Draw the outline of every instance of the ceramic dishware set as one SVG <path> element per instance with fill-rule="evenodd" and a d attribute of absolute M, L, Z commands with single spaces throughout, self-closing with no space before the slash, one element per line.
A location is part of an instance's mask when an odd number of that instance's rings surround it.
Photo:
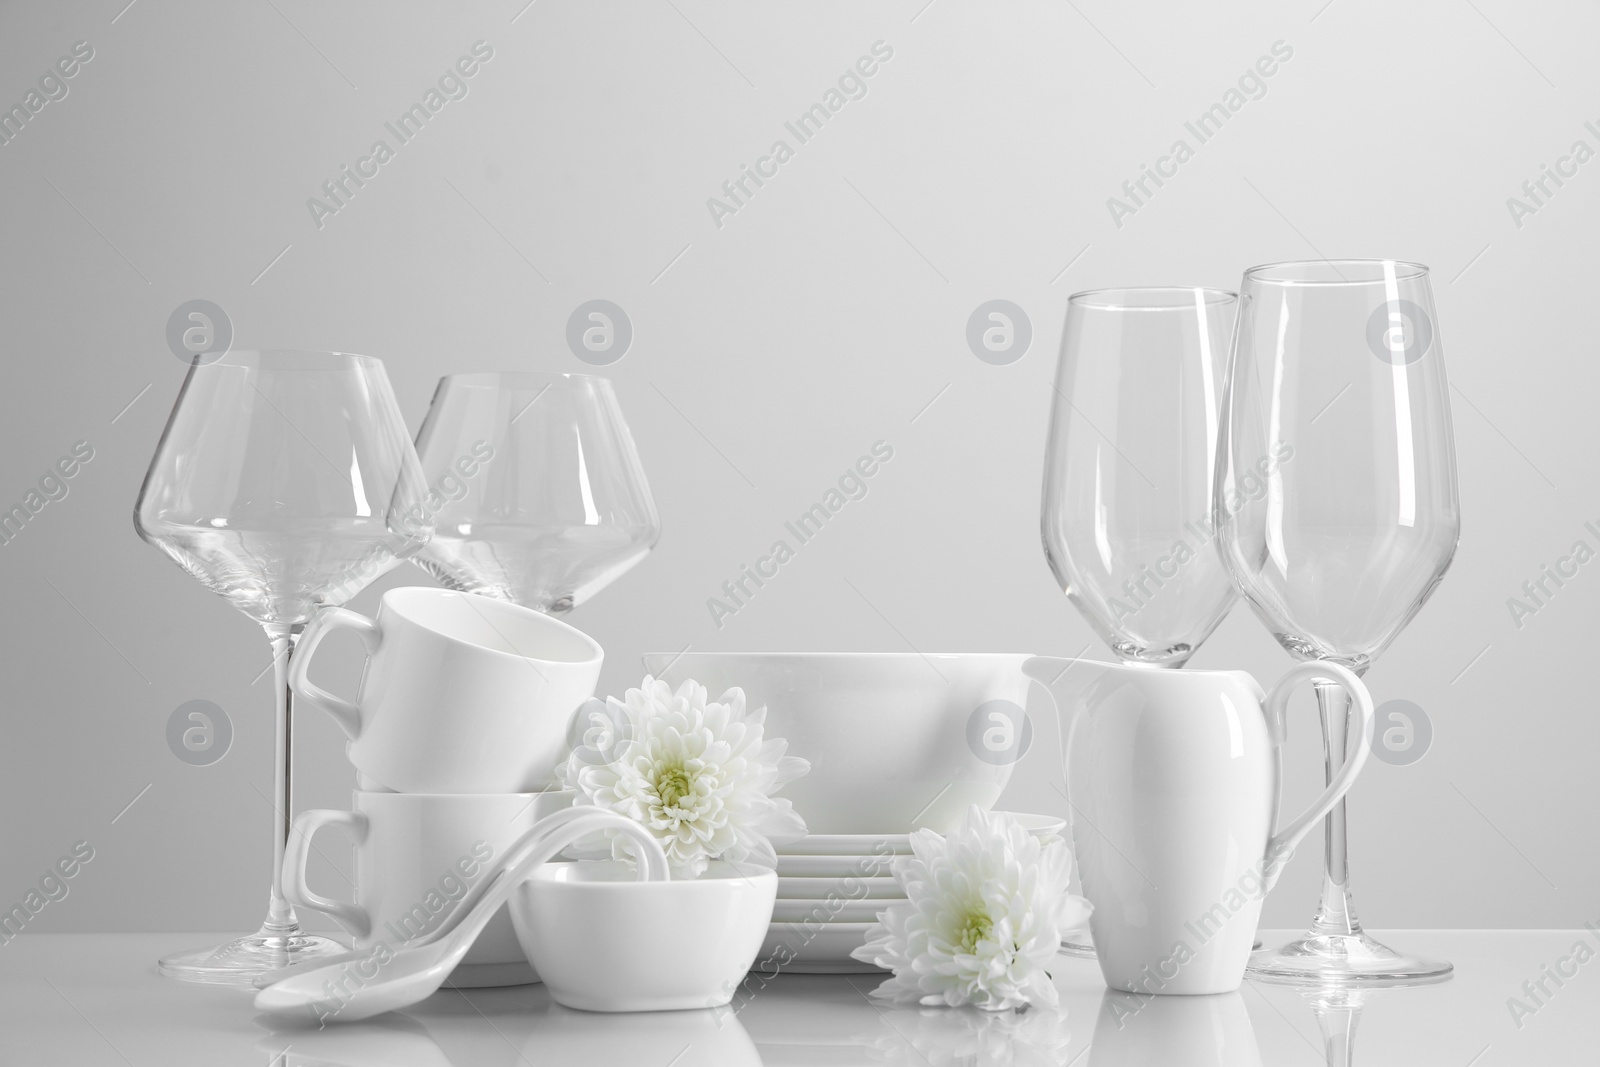
<path fill-rule="evenodd" d="M 556 786 L 578 709 L 594 695 L 604 652 L 595 641 L 557 618 L 648 553 L 660 524 L 609 382 L 582 376 L 463 375 L 443 380 L 415 449 L 405 440 L 380 362 L 360 356 L 239 352 L 191 369 L 136 509 L 139 531 L 265 627 L 279 655 L 279 811 L 290 811 L 288 694 L 327 713 L 346 735 L 358 786 L 349 811 L 307 811 L 275 830 L 275 880 L 268 921 L 254 937 L 162 960 L 163 972 L 200 981 L 256 980 L 261 1008 L 352 1020 L 412 1003 L 440 987 L 545 982 L 559 1004 L 591 1011 L 640 1011 L 716 1007 L 753 966 L 808 974 L 872 970 L 852 957 L 883 910 L 907 897 L 892 871 L 919 831 L 952 832 L 969 809 L 992 810 L 1034 739 L 1025 708 L 1032 680 L 1055 702 L 1069 809 L 1077 878 L 1093 909 L 1088 932 L 1065 932 L 1064 951 L 1094 955 L 1110 988 L 1138 994 L 1222 994 L 1252 975 L 1294 982 L 1416 981 L 1449 974 L 1450 964 L 1400 955 L 1363 934 L 1349 903 L 1342 802 L 1366 760 L 1374 704 L 1360 677 L 1423 604 L 1448 565 L 1459 529 L 1448 397 L 1426 268 L 1401 262 L 1349 260 L 1252 268 L 1239 295 L 1197 287 L 1090 291 L 1070 298 L 1046 458 L 1041 530 L 1051 571 L 1121 663 L 1007 654 L 685 652 L 644 656 L 644 671 L 674 688 L 691 679 L 715 695 L 737 688 L 811 771 L 785 788 L 806 836 L 773 842 L 777 870 L 715 859 L 700 878 L 672 881 L 661 847 L 638 822 L 586 806 Z M 1260 907 L 1296 844 L 1326 816 L 1329 864 L 1322 909 L 1305 939 L 1251 956 Z M 1297 662 L 1267 692 L 1247 673 L 1184 666 L 1241 593 Z M 1328 759 L 1326 788 L 1300 815 L 1282 823 L 1279 808 L 1289 693 L 1303 682 L 1315 688 Z M 357 850 L 350 899 L 320 895 L 305 878 L 319 829 L 344 832 Z M 308 677 L 325 639 L 348 629 L 367 657 L 353 700 L 331 694 Z M 391 588 L 371 619 L 339 605 L 433 537 L 420 562 L 451 588 Z M 583 836 L 604 830 L 634 841 L 636 861 L 550 862 Z M 290 906 L 326 913 L 350 935 L 348 947 L 302 933 Z M 283 417 L 296 414 L 312 428 L 297 439 L 259 412 L 249 387 Z M 347 485 L 327 479 L 326 455 L 354 456 Z M 1019 814 L 1034 835 L 1055 836 L 1067 820 Z"/>
<path fill-rule="evenodd" d="M 793 973 L 850 973 L 877 970 L 851 958 L 880 912 L 905 896 L 890 873 L 894 857 L 911 853 L 910 833 L 920 829 L 952 831 L 970 805 L 989 811 L 1005 789 L 1026 742 L 1024 707 L 1029 683 L 1022 670 L 1026 654 L 808 653 L 714 653 L 646 654 L 645 670 L 672 683 L 692 678 L 716 692 L 737 684 L 752 706 L 765 705 L 768 733 L 786 738 L 791 751 L 812 760 L 810 773 L 785 788 L 785 794 L 805 821 L 809 834 L 799 841 L 776 844 L 778 894 L 760 961 Z M 985 746 L 982 734 L 994 728 L 996 714 L 1010 732 L 1008 745 Z M 1063 827 L 1062 821 L 1036 816 L 1030 827 L 1043 834 Z"/>

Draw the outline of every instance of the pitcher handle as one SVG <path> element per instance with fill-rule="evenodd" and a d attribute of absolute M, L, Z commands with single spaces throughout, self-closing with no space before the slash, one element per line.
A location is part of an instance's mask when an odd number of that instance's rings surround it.
<path fill-rule="evenodd" d="M 1349 732 L 1343 766 L 1315 803 L 1296 819 L 1269 839 L 1264 856 L 1263 881 L 1268 890 L 1274 885 L 1289 854 L 1310 829 L 1344 797 L 1363 767 L 1369 752 L 1369 738 L 1373 727 L 1374 711 L 1370 693 L 1357 675 L 1339 664 L 1314 660 L 1296 664 L 1280 678 L 1265 701 L 1264 712 L 1275 757 L 1281 769 L 1281 748 L 1286 738 L 1286 711 L 1290 695 L 1297 685 L 1306 681 L 1333 683 L 1343 687 L 1349 695 L 1356 715 L 1355 730 Z"/>

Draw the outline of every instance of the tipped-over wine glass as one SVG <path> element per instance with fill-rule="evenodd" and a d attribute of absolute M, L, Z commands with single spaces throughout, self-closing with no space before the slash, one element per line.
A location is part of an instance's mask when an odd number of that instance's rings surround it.
<path fill-rule="evenodd" d="M 416 443 L 436 517 L 435 536 L 414 560 L 449 588 L 502 598 L 552 614 L 563 614 L 612 582 L 644 558 L 659 538 L 660 522 L 631 435 L 608 379 L 583 374 L 464 373 L 441 378 Z"/>
<path fill-rule="evenodd" d="M 381 361 L 361 355 L 276 351 L 233 351 L 212 363 L 191 365 L 149 468 L 134 511 L 137 533 L 264 628 L 272 645 L 277 714 L 272 875 L 267 916 L 257 933 L 225 944 L 171 955 L 160 960 L 161 974 L 190 981 L 247 985 L 258 975 L 344 949 L 331 939 L 305 934 L 281 891 L 282 858 L 292 816 L 292 703 L 286 683 L 290 659 L 303 626 L 320 607 L 342 604 L 424 542 L 430 531 L 422 474 Z"/>
<path fill-rule="evenodd" d="M 1456 551 L 1460 522 L 1448 387 L 1427 267 L 1399 261 L 1334 260 L 1256 266 L 1245 272 L 1218 456 L 1215 510 L 1223 554 L 1246 600 L 1282 646 L 1299 660 L 1327 659 L 1362 674 L 1411 620 L 1439 583 Z M 1249 974 L 1283 981 L 1389 983 L 1435 979 L 1449 974 L 1452 965 L 1395 952 L 1364 934 L 1350 902 L 1344 800 L 1327 816 L 1324 884 L 1319 912 L 1304 938 L 1252 957 Z M 1338 685 L 1317 684 L 1330 782 L 1359 738 L 1348 738 L 1349 695 Z"/>
<path fill-rule="evenodd" d="M 1042 534 L 1046 557 L 1064 593 L 1122 661 L 1155 667 L 1180 668 L 1227 614 L 1237 593 L 1215 546 L 1211 517 L 1215 450 L 1227 347 L 1238 297 L 1230 292 L 1192 287 L 1099 290 L 1070 296 L 1056 381 L 1043 490 Z M 1071 955 L 1094 955 L 1086 940 L 1063 943 Z"/>

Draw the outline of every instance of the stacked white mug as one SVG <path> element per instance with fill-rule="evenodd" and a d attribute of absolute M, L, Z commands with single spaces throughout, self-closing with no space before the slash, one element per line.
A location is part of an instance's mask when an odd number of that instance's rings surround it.
<path fill-rule="evenodd" d="M 538 820 L 572 803 L 572 793 L 556 790 L 555 767 L 564 754 L 573 713 L 594 692 L 603 658 L 601 646 L 571 625 L 510 602 L 444 589 L 405 587 L 385 592 L 375 619 L 341 608 L 326 609 L 307 626 L 288 681 L 297 698 L 330 714 L 350 738 L 347 750 L 359 782 L 350 811 L 311 810 L 298 815 L 283 865 L 284 893 L 293 906 L 327 913 L 349 933 L 357 948 L 397 947 L 446 923 L 500 855 Z M 519 947 L 508 913 L 501 909 L 454 972 L 449 984 L 461 987 L 520 984 L 539 980 Z M 346 828 L 356 847 L 354 900 L 342 902 L 317 894 L 306 885 L 305 866 L 316 830 L 331 824 Z M 354 630 L 366 647 L 367 662 L 355 701 L 345 701 L 309 681 L 308 670 L 321 640 L 336 629 Z"/>

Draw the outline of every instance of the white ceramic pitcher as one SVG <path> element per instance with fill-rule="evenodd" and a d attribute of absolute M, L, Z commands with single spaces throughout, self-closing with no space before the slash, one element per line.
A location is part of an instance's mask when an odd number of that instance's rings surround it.
<path fill-rule="evenodd" d="M 1300 662 L 1283 675 L 1268 696 L 1246 672 L 1155 668 L 1036 656 L 1023 664 L 1023 671 L 1051 691 L 1061 720 L 1074 842 L 1084 895 L 1094 905 L 1091 927 L 1103 975 L 1111 988 L 1145 994 L 1206 994 L 1233 991 L 1242 982 L 1262 904 L 1293 848 L 1348 790 L 1365 762 L 1374 714 L 1370 695 L 1358 677 L 1342 666 L 1322 661 Z M 1342 685 L 1352 696 L 1351 750 L 1337 776 L 1306 813 L 1277 830 L 1285 711 L 1292 688 L 1307 680 Z"/>

